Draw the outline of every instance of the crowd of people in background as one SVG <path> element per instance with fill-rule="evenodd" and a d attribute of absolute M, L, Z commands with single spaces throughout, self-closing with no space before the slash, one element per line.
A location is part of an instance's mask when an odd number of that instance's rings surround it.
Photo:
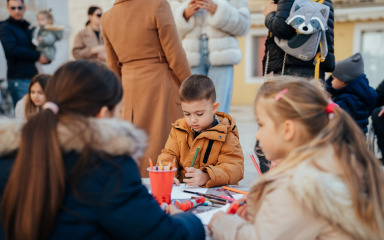
<path fill-rule="evenodd" d="M 244 157 L 235 120 L 229 114 L 233 90 L 234 66 L 243 60 L 237 37 L 246 35 L 250 28 L 250 14 L 247 0 L 116 0 L 106 13 L 99 6 L 90 6 L 86 13 L 88 18 L 84 28 L 76 34 L 71 52 L 74 59 L 60 66 L 53 75 L 39 73 L 38 66 L 51 63 L 56 57 L 56 43 L 63 38 L 63 28 L 55 25 L 51 10 L 40 10 L 37 15 L 38 26 L 32 26 L 24 17 L 28 5 L 22 0 L 7 0 L 8 18 L 0 23 L 0 40 L 8 66 L 6 76 L 15 114 L 15 118 L 0 118 L 0 239 L 205 239 L 208 234 L 215 239 L 349 239 L 378 240 L 384 238 L 384 175 L 381 161 L 368 149 L 365 138 L 371 117 L 379 148 L 384 156 L 384 82 L 375 90 L 370 85 L 364 70 L 364 61 L 360 52 L 336 63 L 334 44 L 334 12 L 332 0 L 325 0 L 318 4 L 326 9 L 322 39 L 327 48 L 326 54 L 303 60 L 291 55 L 280 45 L 280 41 L 294 39 L 298 33 L 287 20 L 293 12 L 301 7 L 296 0 L 277 0 L 267 3 L 264 10 L 265 26 L 268 31 L 262 63 L 265 81 L 257 91 L 254 104 L 254 113 L 258 125 L 255 148 L 263 174 L 251 187 L 248 196 L 234 202 L 240 205 L 236 217 L 220 212 L 213 216 L 208 226 L 204 226 L 194 214 L 182 211 L 171 204 L 163 210 L 140 181 L 148 176 L 149 158 L 165 165 L 174 162 L 177 168 L 174 183 L 208 188 L 238 183 L 244 176 Z M 322 53 L 321 45 L 316 51 Z"/>

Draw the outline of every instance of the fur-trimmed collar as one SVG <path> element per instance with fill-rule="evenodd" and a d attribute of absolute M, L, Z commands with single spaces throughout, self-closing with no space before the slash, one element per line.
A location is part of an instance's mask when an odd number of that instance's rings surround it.
<path fill-rule="evenodd" d="M 317 215 L 323 217 L 331 224 L 338 227 L 350 235 L 357 239 L 368 239 L 372 240 L 377 238 L 368 227 L 357 218 L 352 202 L 348 187 L 344 181 L 342 175 L 340 168 L 333 159 L 335 158 L 333 148 L 329 146 L 323 149 L 320 153 L 316 154 L 299 165 L 293 172 L 290 189 L 295 197 L 300 203 L 300 205 Z"/>
<path fill-rule="evenodd" d="M 82 124 L 68 126 L 59 123 L 57 129 L 60 145 L 64 153 L 73 150 L 77 152 L 81 152 L 87 144 L 94 150 L 115 156 L 120 155 L 128 155 L 135 159 L 137 159 L 143 155 L 146 145 L 147 136 L 143 131 L 138 129 L 133 125 L 120 119 L 103 119 L 89 118 Z M 0 118 L 0 157 L 15 151 L 19 148 L 21 136 L 22 128 L 24 124 L 23 120 L 4 118 Z"/>

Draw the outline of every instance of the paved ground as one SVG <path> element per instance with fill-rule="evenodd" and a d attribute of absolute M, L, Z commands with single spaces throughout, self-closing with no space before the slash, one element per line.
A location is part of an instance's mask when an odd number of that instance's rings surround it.
<path fill-rule="evenodd" d="M 258 174 L 249 155 L 253 154 L 256 157 L 254 153 L 254 146 L 256 141 L 255 137 L 257 129 L 257 124 L 254 116 L 253 105 L 232 105 L 230 110 L 230 114 L 234 119 L 237 124 L 239 130 L 240 142 L 243 149 L 244 157 L 244 168 L 245 170 L 244 175 L 244 179 L 239 183 L 242 185 L 246 185 L 250 186 L 254 180 L 258 178 Z"/>

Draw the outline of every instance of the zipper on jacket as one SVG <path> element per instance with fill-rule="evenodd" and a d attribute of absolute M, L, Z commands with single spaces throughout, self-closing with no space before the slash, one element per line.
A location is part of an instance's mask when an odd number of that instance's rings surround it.
<path fill-rule="evenodd" d="M 209 142 L 206 150 L 205 153 L 203 161 L 204 164 L 206 164 L 208 160 L 212 147 L 212 146 L 214 142 L 214 140 L 209 140 Z"/>

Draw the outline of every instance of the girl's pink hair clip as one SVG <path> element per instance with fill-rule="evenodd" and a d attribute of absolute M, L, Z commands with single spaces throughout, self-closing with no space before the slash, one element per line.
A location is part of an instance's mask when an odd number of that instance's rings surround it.
<path fill-rule="evenodd" d="M 282 96 L 288 92 L 288 89 L 286 88 L 284 89 L 278 93 L 275 97 L 275 100 L 278 101 L 282 98 Z"/>

